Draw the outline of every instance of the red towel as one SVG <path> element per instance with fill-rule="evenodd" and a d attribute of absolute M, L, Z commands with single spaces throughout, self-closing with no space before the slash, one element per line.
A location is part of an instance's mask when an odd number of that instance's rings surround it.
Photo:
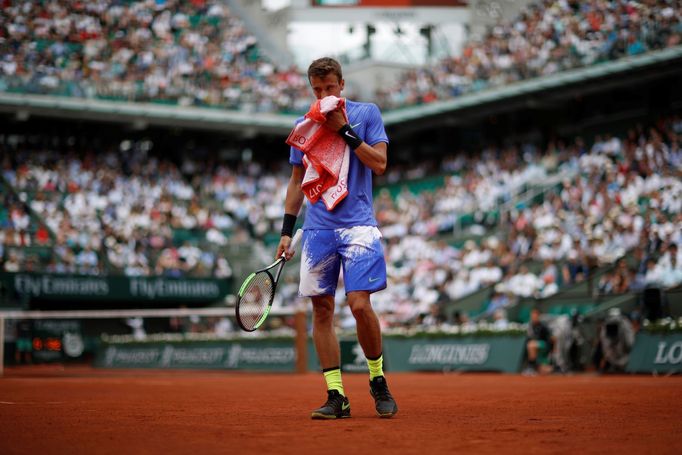
<path fill-rule="evenodd" d="M 326 120 L 326 114 L 338 108 L 342 108 L 347 121 L 345 109 L 345 99 L 329 96 L 313 103 L 304 120 L 295 126 L 287 139 L 286 143 L 304 152 L 303 163 L 306 169 L 301 188 L 308 199 L 313 203 L 322 198 L 328 211 L 332 209 L 348 194 L 347 183 L 350 155 L 350 149 L 342 138 L 335 132 L 326 129 L 322 125 Z"/>

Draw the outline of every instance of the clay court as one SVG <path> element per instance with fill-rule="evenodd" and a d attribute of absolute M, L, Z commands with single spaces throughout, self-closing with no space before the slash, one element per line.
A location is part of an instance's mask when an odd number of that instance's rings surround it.
<path fill-rule="evenodd" d="M 319 375 L 225 373 L 221 372 L 98 370 L 81 367 L 46 367 L 10 368 L 0 380 L 0 453 L 9 454 L 267 453 L 298 454 L 309 453 L 380 454 L 409 453 L 578 453 L 582 452 L 679 453 L 682 412 L 682 377 L 574 375 L 533 377 L 493 374 L 390 374 L 389 380 L 401 412 L 392 420 L 375 417 L 364 374 L 346 374 L 344 380 L 352 408 L 352 418 L 338 421 L 312 421 L 308 412 L 323 402 L 323 381 Z"/>

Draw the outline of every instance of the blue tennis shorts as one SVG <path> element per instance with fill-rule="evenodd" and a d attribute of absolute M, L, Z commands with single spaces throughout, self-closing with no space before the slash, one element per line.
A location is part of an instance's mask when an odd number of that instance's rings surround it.
<path fill-rule="evenodd" d="M 312 229 L 304 230 L 299 291 L 302 296 L 310 297 L 325 295 L 335 295 L 340 269 L 342 266 L 346 293 L 354 291 L 364 291 L 375 292 L 386 288 L 386 266 L 380 232 L 376 226 L 358 226 L 349 228 L 329 229 Z"/>

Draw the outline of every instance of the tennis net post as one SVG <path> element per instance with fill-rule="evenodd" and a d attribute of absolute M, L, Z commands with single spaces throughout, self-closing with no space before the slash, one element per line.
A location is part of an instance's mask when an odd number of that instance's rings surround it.
<path fill-rule="evenodd" d="M 4 334 L 5 320 L 2 314 L 0 312 L 0 379 L 4 374 L 4 350 L 5 338 Z"/>

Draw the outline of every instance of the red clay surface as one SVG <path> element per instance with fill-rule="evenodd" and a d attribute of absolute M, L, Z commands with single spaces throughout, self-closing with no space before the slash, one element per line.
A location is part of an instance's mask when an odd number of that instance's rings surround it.
<path fill-rule="evenodd" d="M 241 453 L 378 455 L 404 453 L 434 454 L 459 452 L 472 453 L 679 453 L 682 424 L 682 377 L 620 376 L 599 376 L 587 375 L 530 377 L 490 374 L 389 374 L 388 381 L 401 409 L 394 419 L 379 419 L 374 412 L 365 374 L 344 374 L 345 389 L 351 401 L 352 418 L 338 421 L 312 421 L 308 413 L 325 400 L 322 375 L 251 374 L 219 372 L 99 370 L 82 367 L 45 367 L 10 368 L 0 380 L 0 454 L 137 454 L 148 453 L 186 454 Z"/>

